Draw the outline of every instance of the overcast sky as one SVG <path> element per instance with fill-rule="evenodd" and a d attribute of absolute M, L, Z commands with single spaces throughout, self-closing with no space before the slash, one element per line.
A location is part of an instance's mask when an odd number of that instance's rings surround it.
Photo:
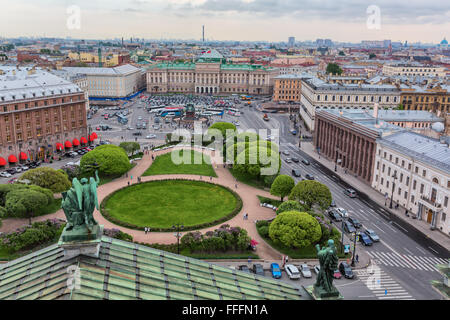
<path fill-rule="evenodd" d="M 210 40 L 250 40 L 287 41 L 288 36 L 294 36 L 299 41 L 320 38 L 329 38 L 335 41 L 353 41 L 390 39 L 394 41 L 423 42 L 439 43 L 444 37 L 449 37 L 450 23 L 450 0 L 421 1 L 417 0 L 380 0 L 376 1 L 354 0 L 2 0 L 0 15 L 0 37 L 30 36 L 65 37 L 92 39 L 131 37 L 159 39 L 201 39 L 201 25 L 205 24 L 205 37 Z M 366 24 L 372 13 L 367 14 L 367 8 L 373 4 L 380 9 L 380 29 L 369 29 Z M 67 12 L 67 8 L 73 5 L 80 7 L 80 29 L 67 28 L 67 21 L 74 21 Z"/>

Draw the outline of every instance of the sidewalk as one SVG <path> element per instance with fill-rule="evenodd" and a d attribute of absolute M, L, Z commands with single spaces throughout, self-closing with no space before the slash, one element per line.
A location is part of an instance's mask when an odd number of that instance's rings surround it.
<path fill-rule="evenodd" d="M 343 181 L 370 196 L 370 198 L 392 214 L 397 217 L 416 228 L 419 231 L 427 237 L 431 239 L 445 248 L 450 248 L 450 238 L 438 230 L 432 231 L 429 224 L 422 220 L 412 219 L 411 214 L 408 218 L 404 213 L 406 209 L 400 205 L 398 209 L 389 209 L 389 207 L 385 205 L 385 196 L 357 178 L 350 174 L 345 174 L 342 168 L 338 166 L 337 172 L 333 173 Z M 303 142 L 301 148 L 301 150 L 305 152 L 310 156 L 334 172 L 335 163 L 320 155 L 320 160 L 318 154 L 311 142 Z"/>

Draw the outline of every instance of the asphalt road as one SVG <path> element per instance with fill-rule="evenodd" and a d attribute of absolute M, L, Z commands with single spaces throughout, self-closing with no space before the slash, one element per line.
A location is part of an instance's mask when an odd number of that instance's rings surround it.
<path fill-rule="evenodd" d="M 280 137 L 280 151 L 289 151 L 289 156 L 282 155 L 282 164 L 281 173 L 291 175 L 292 169 L 299 169 L 303 177 L 307 173 L 313 175 L 316 181 L 327 184 L 338 207 L 343 207 L 349 212 L 349 216 L 356 217 L 363 225 L 362 229 L 371 228 L 379 235 L 381 241 L 370 247 L 363 248 L 370 254 L 374 263 L 379 266 L 382 274 L 392 278 L 388 282 L 394 286 L 388 288 L 388 296 L 419 299 L 441 299 L 440 295 L 431 288 L 430 280 L 441 279 L 441 276 L 434 267 L 435 264 L 444 262 L 443 258 L 447 260 L 450 256 L 447 249 L 430 246 L 422 237 L 411 233 L 403 226 L 386 218 L 388 212 L 370 199 L 350 198 L 344 194 L 345 185 L 325 167 L 318 163 L 298 148 L 298 136 L 294 136 L 289 132 L 290 124 L 289 115 L 269 114 L 271 119 L 267 122 L 262 119 L 262 113 L 247 107 L 243 107 L 244 113 L 239 119 L 241 129 L 278 129 Z M 286 163 L 285 157 L 307 158 L 311 164 L 307 166 L 301 162 L 297 163 Z M 356 252 L 361 249 L 361 244 L 357 244 Z M 384 292 L 373 290 L 384 297 Z M 341 230 L 341 225 L 334 223 L 337 228 Z M 293 177 L 297 183 L 301 178 Z"/>

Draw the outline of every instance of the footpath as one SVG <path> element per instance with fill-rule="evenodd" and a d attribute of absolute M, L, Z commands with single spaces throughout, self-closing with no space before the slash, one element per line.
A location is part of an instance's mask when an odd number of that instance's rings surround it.
<path fill-rule="evenodd" d="M 446 249 L 450 248 L 450 237 L 446 235 L 438 230 L 431 230 L 429 224 L 422 220 L 414 219 L 412 218 L 414 213 L 410 214 L 408 218 L 405 214 L 406 208 L 400 205 L 398 209 L 390 209 L 386 202 L 385 196 L 360 180 L 351 174 L 345 173 L 343 169 L 338 166 L 337 170 L 334 174 L 347 184 L 364 193 L 371 196 L 370 198 L 393 215 L 417 229 L 421 233 Z M 311 142 L 303 142 L 300 149 L 329 169 L 334 171 L 335 163 L 322 156 L 319 155 Z"/>

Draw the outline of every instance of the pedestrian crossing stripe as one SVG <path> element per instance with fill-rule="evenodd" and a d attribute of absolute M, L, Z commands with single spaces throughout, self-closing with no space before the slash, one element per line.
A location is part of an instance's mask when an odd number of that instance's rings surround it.
<path fill-rule="evenodd" d="M 441 258 L 420 256 L 405 254 L 400 254 L 396 253 L 371 251 L 372 252 L 368 252 L 369 256 L 374 259 L 374 262 L 378 264 L 382 264 L 386 266 L 408 268 L 418 270 L 430 271 L 434 271 L 439 272 L 435 266 L 437 264 L 449 264 L 446 260 Z"/>

